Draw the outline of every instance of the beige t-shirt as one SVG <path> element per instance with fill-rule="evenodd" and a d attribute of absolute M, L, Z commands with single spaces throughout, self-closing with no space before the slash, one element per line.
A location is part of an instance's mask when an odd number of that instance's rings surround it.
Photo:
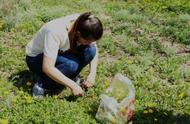
<path fill-rule="evenodd" d="M 38 54 L 45 53 L 43 54 L 55 60 L 57 56 L 58 52 L 58 50 L 65 51 L 69 49 L 70 47 L 69 39 L 67 30 L 70 23 L 75 20 L 81 15 L 79 14 L 75 14 L 71 15 L 56 19 L 49 22 L 43 25 L 40 30 L 39 30 L 31 41 L 27 44 L 26 49 L 26 55 L 33 57 L 37 56 Z"/>

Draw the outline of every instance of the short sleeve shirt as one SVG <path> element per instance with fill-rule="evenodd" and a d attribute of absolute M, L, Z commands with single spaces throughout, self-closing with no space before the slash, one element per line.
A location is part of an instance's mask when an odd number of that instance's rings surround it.
<path fill-rule="evenodd" d="M 34 57 L 42 53 L 48 57 L 49 57 L 55 60 L 57 56 L 58 52 L 58 50 L 65 51 L 69 49 L 70 47 L 68 33 L 67 29 L 70 23 L 75 20 L 81 15 L 79 14 L 74 14 L 72 15 L 71 15 L 56 19 L 49 22 L 43 25 L 40 30 L 36 33 L 32 40 L 27 44 L 26 49 L 26 54 L 29 56 Z"/>

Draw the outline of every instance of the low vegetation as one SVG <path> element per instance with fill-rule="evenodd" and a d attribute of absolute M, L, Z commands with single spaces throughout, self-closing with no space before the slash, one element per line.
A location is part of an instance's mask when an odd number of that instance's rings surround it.
<path fill-rule="evenodd" d="M 139 0 L 135 1 L 131 0 L 102 0 L 71 0 L 67 1 L 57 0 L 0 0 L 0 123 L 6 124 L 9 123 L 42 123 L 79 124 L 91 124 L 100 123 L 94 118 L 100 102 L 100 96 L 106 89 L 109 85 L 112 79 L 116 73 L 121 73 L 129 78 L 133 81 L 136 91 L 135 114 L 129 123 L 140 124 L 186 124 L 190 123 L 190 46 L 190 2 L 187 0 L 160 0 L 156 1 L 152 0 Z M 49 95 L 42 99 L 34 99 L 31 95 L 31 88 L 38 77 L 29 71 L 25 62 L 25 46 L 32 38 L 37 30 L 46 22 L 59 17 L 75 13 L 81 13 L 86 11 L 91 11 L 101 19 L 104 25 L 104 36 L 98 43 L 100 55 L 99 65 L 97 70 L 96 85 L 95 87 L 86 91 L 86 96 L 79 98 L 74 97 L 68 89 L 65 89 L 60 95 L 56 96 Z M 83 76 L 87 75 L 86 68 L 82 73 Z"/>

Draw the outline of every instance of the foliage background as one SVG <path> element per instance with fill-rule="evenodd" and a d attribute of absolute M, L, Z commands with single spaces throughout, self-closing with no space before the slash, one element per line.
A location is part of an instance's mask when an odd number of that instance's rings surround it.
<path fill-rule="evenodd" d="M 136 89 L 136 112 L 130 123 L 139 124 L 186 124 L 190 123 L 190 43 L 190 0 L 98 0 L 13 0 L 0 0 L 0 123 L 56 123 L 79 124 L 100 123 L 94 118 L 100 101 L 99 97 L 109 85 L 114 75 L 119 72 L 128 77 L 133 81 Z M 96 86 L 86 92 L 85 97 L 79 98 L 74 98 L 68 89 L 64 90 L 59 96 L 48 96 L 42 99 L 35 99 L 31 97 L 31 88 L 37 79 L 28 69 L 25 63 L 25 46 L 31 40 L 35 33 L 43 24 L 53 19 L 75 13 L 81 13 L 87 11 L 91 11 L 101 19 L 104 25 L 104 37 L 97 43 L 100 50 L 99 61 L 99 65 L 97 71 Z M 86 69 L 82 71 L 82 75 L 87 75 Z"/>

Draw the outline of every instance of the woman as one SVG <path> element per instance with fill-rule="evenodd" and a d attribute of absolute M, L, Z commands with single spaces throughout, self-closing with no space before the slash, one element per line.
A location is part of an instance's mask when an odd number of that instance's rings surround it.
<path fill-rule="evenodd" d="M 80 15 L 76 14 L 53 20 L 43 25 L 41 29 L 37 33 L 30 43 L 29 42 L 26 48 L 26 62 L 30 70 L 40 76 L 40 78 L 33 88 L 33 96 L 43 96 L 45 89 L 56 90 L 58 91 L 63 89 L 63 85 L 69 87 L 74 95 L 79 96 L 84 96 L 84 91 L 74 80 L 80 72 L 86 65 L 90 64 L 90 72 L 86 79 L 83 83 L 84 86 L 88 88 L 93 86 L 95 82 L 96 70 L 98 58 L 97 52 L 96 41 L 101 38 L 103 33 L 103 29 L 101 21 L 96 17 L 89 12 L 87 12 Z"/>

